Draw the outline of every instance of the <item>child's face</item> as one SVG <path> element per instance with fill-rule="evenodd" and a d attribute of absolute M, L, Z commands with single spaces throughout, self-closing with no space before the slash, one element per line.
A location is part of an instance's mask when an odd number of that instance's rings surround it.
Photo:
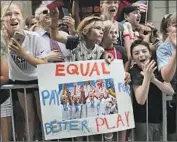
<path fill-rule="evenodd" d="M 139 10 L 136 10 L 128 14 L 126 20 L 131 23 L 132 26 L 137 27 L 139 24 L 141 19 L 141 15 Z"/>
<path fill-rule="evenodd" d="M 119 0 L 107 0 L 103 1 L 101 5 L 102 13 L 104 15 L 109 17 L 113 17 L 116 16 L 119 6 L 119 2 L 120 4 Z"/>
<path fill-rule="evenodd" d="M 97 21 L 97 23 L 96 21 L 94 25 L 90 30 L 90 32 L 86 35 L 88 40 L 89 40 L 95 43 L 99 43 L 97 44 L 101 43 L 103 36 L 103 22 L 99 21 Z"/>
<path fill-rule="evenodd" d="M 151 56 L 151 54 L 147 47 L 143 45 L 139 45 L 135 47 L 134 46 L 132 53 L 133 60 L 134 60 L 139 67 L 143 67 L 141 66 L 146 63 L 146 62 L 150 60 Z"/>
<path fill-rule="evenodd" d="M 115 26 L 111 28 L 109 32 L 110 33 L 107 33 L 104 37 L 104 41 L 108 43 L 109 44 L 113 44 L 117 42 L 118 35 L 118 31 L 116 27 Z"/>

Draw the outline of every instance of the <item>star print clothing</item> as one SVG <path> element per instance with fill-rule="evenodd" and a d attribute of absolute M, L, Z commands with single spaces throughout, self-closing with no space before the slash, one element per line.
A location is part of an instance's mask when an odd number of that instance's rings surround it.
<path fill-rule="evenodd" d="M 95 43 L 95 47 L 92 50 L 87 48 L 85 42 L 82 40 L 81 40 L 76 48 L 72 50 L 72 56 L 71 54 L 72 58 L 71 56 L 72 59 L 70 60 L 75 61 L 83 61 L 90 60 L 103 59 L 104 53 L 104 49 L 100 46 L 96 44 Z"/>

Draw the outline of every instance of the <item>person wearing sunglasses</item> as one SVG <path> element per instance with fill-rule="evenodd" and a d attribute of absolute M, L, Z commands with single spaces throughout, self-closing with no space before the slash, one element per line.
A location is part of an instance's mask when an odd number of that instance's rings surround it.
<path fill-rule="evenodd" d="M 45 47 L 48 51 L 48 61 L 51 62 L 58 62 L 69 61 L 70 55 L 70 51 L 66 49 L 66 48 L 65 44 L 56 41 L 51 39 L 50 33 L 50 29 L 51 21 L 50 12 L 46 5 L 42 4 L 35 10 L 35 16 L 37 20 L 38 24 L 38 28 L 39 28 L 36 32 L 45 39 L 45 42 L 43 43 Z M 65 35 L 65 36 L 69 35 L 67 33 L 62 31 L 58 31 L 61 35 Z"/>

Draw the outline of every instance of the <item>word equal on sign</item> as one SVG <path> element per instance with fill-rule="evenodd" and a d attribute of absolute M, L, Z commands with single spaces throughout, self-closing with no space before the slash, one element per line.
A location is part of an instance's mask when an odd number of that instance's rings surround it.
<path fill-rule="evenodd" d="M 87 76 L 91 76 L 95 73 L 97 75 L 101 75 L 105 74 L 109 75 L 110 73 L 111 72 L 106 69 L 105 63 L 97 63 L 89 62 L 85 64 L 83 63 L 78 64 L 80 65 L 72 64 L 67 65 L 65 64 L 56 64 L 56 67 L 55 76 L 59 76 L 76 75 Z"/>

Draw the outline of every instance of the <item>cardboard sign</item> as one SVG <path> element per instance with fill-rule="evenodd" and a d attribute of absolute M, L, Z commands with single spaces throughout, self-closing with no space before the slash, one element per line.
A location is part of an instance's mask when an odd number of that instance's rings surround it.
<path fill-rule="evenodd" d="M 130 87 L 124 84 L 124 80 L 125 74 L 122 60 L 115 60 L 109 65 L 106 64 L 104 60 L 92 60 L 90 61 L 73 62 L 59 63 L 43 64 L 38 66 L 38 76 L 41 108 L 44 132 L 46 140 L 53 139 L 58 139 L 92 135 L 119 131 L 134 128 L 134 120 L 130 94 Z"/>

